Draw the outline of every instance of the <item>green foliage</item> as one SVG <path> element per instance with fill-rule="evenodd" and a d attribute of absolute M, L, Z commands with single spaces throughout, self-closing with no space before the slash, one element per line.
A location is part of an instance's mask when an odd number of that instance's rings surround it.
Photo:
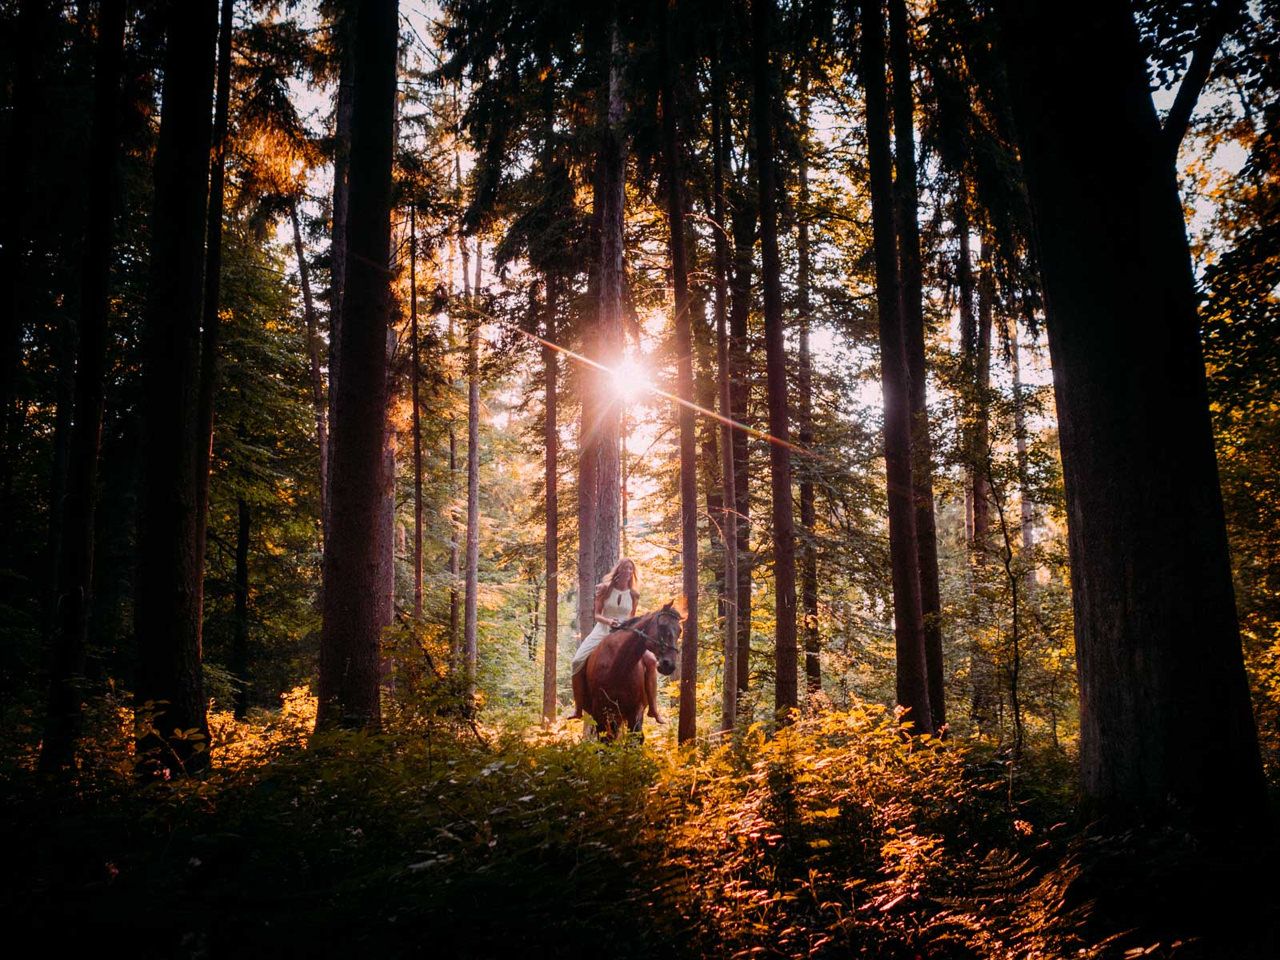
<path fill-rule="evenodd" d="M 562 729 L 474 726 L 398 686 L 387 734 L 310 734 L 315 702 L 302 688 L 243 723 L 222 712 L 211 716 L 213 766 L 206 778 L 135 783 L 129 753 L 132 730 L 127 706 L 108 697 L 92 712 L 96 735 L 73 784 L 39 780 L 11 734 L 4 743 L 0 797 L 10 812 L 0 833 L 14 865 L 0 888 L 20 929 L 41 928 L 50 948 L 129 945 L 142 955 L 329 952 L 335 941 L 386 957 L 419 955 L 507 957 L 515 944 L 535 955 L 697 956 L 701 955 L 1017 957 L 1101 956 L 1106 949 L 1186 940 L 1198 931 L 1196 914 L 1143 916 L 1144 925 L 1117 940 L 1124 912 L 1093 912 L 1090 901 L 1109 884 L 1132 884 L 1119 853 L 1134 839 L 1071 835 L 1062 822 L 1063 804 L 1011 793 L 986 751 L 927 739 L 904 740 L 892 714 L 874 705 L 807 716 L 769 736 L 757 725 L 720 746 L 687 749 L 576 741 Z M 1187 876 L 1186 850 L 1160 839 L 1147 849 L 1174 876 Z M 1039 782 L 1069 780 L 1069 771 L 1042 769 Z"/>

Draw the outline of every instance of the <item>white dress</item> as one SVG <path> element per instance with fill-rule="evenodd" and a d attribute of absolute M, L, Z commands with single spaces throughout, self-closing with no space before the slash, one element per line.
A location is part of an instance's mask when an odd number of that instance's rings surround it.
<path fill-rule="evenodd" d="M 619 590 L 612 587 L 602 606 L 601 615 L 607 618 L 623 621 L 634 616 L 634 604 L 630 590 Z M 597 621 L 595 627 L 579 645 L 572 661 L 572 672 L 575 674 L 583 668 L 589 656 L 611 631 L 610 627 Z"/>

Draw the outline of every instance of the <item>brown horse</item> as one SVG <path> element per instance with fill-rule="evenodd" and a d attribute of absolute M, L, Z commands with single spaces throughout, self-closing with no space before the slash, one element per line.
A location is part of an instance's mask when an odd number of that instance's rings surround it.
<path fill-rule="evenodd" d="M 647 649 L 658 659 L 657 670 L 664 675 L 671 675 L 676 669 L 677 642 L 682 632 L 682 614 L 669 603 L 657 611 L 626 621 L 608 635 L 590 656 L 584 667 L 587 688 L 586 707 L 595 721 L 601 740 L 613 740 L 624 726 L 631 732 L 641 734 L 646 705 L 644 666 L 642 660 Z"/>

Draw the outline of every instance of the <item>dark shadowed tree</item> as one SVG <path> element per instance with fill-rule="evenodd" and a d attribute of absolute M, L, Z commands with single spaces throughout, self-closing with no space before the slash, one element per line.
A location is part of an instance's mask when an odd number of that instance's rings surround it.
<path fill-rule="evenodd" d="M 684 402 L 678 410 L 679 433 L 682 584 L 687 610 L 682 642 L 678 736 L 681 744 L 695 739 L 697 726 L 698 588 L 698 506 L 695 419 L 694 411 L 693 354 L 685 231 L 684 185 L 681 158 L 683 143 L 675 93 L 679 68 L 676 49 L 678 22 L 675 4 L 663 2 L 656 7 L 661 26 L 661 51 L 662 73 L 660 87 L 662 153 L 667 192 L 668 245 L 674 294 L 674 324 L 677 355 L 677 393 Z"/>
<path fill-rule="evenodd" d="M 866 121 L 873 224 L 876 289 L 884 404 L 884 445 L 888 491 L 889 523 L 897 666 L 896 698 L 899 705 L 909 710 L 908 718 L 918 733 L 933 732 L 928 688 L 915 521 L 916 503 L 912 478 L 909 380 L 901 317 L 902 299 L 898 270 L 888 108 L 885 85 L 884 18 L 880 0 L 861 0 L 860 72 L 866 95 Z"/>
<path fill-rule="evenodd" d="M 198 447 L 197 480 L 197 559 L 199 566 L 199 608 L 202 632 L 203 620 L 204 569 L 208 519 L 209 476 L 213 437 L 219 360 L 223 227 L 231 72 L 231 53 L 235 0 L 222 0 L 218 38 L 217 72 L 205 244 L 204 295 L 202 309 L 199 382 L 197 400 Z"/>
<path fill-rule="evenodd" d="M 387 407 L 387 338 L 391 307 L 389 269 L 392 138 L 396 90 L 397 0 L 367 0 L 357 8 L 352 39 L 353 90 L 345 263 L 337 351 L 341 375 L 333 401 L 329 532 L 324 544 L 323 607 L 317 727 L 377 727 L 380 722 L 379 685 L 379 642 L 386 606 L 376 581 L 379 538 L 371 535 L 381 517 L 383 444 Z"/>
<path fill-rule="evenodd" d="M 758 183 L 764 305 L 768 415 L 771 484 L 775 590 L 775 708 L 780 714 L 797 706 L 796 574 L 789 413 L 777 225 L 778 187 L 773 145 L 774 79 L 770 53 L 774 0 L 756 0 L 752 5 L 752 100 L 754 157 Z"/>
<path fill-rule="evenodd" d="M 200 651 L 199 427 L 197 409 L 204 245 L 207 211 L 215 50 L 218 21 L 216 0 L 173 2 L 165 4 L 166 44 L 161 125 L 156 155 L 150 289 L 142 347 L 143 431 L 135 611 L 139 664 L 135 693 L 142 720 L 138 743 L 140 762 L 152 769 L 183 766 L 189 771 L 207 765 L 207 732 Z"/>
<path fill-rule="evenodd" d="M 915 499 L 915 521 L 929 698 L 933 725 L 939 729 L 946 721 L 942 651 L 942 621 L 933 484 L 933 459 L 926 391 L 927 381 L 923 303 L 923 275 L 919 224 L 918 176 L 915 155 L 915 103 L 913 91 L 910 22 L 905 0 L 889 0 L 890 50 L 895 173 L 895 194 L 902 306 L 902 327 L 906 356 L 911 427 L 912 480 Z"/>
<path fill-rule="evenodd" d="M 75 406 L 62 524 L 47 717 L 40 758 L 41 769 L 56 769 L 71 764 L 80 725 L 82 696 L 78 685 L 84 672 L 93 571 L 96 490 L 104 408 L 113 224 L 119 189 L 116 156 L 119 138 L 120 90 L 125 30 L 125 0 L 103 0 L 98 15 L 92 127 L 86 169 L 87 197 L 81 275 L 79 346 L 75 376 Z"/>
<path fill-rule="evenodd" d="M 1195 287 L 1174 165 L 1154 108 L 1130 5 L 1119 0 L 1097 0 L 1073 5 L 1021 0 L 1001 6 L 1002 48 L 1009 67 L 1015 117 L 1041 258 L 1066 492 L 1081 708 L 1081 763 L 1084 794 L 1105 811 L 1162 816 L 1175 805 L 1208 825 L 1247 822 L 1263 810 L 1263 779 L 1242 657 L 1197 320 Z M 1094 151 L 1099 142 L 1108 144 L 1105 164 Z M 1088 48 L 1087 65 L 1076 55 Z"/>

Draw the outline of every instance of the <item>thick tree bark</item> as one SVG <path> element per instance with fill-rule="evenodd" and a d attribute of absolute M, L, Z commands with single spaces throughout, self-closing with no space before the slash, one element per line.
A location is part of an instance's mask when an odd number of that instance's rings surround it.
<path fill-rule="evenodd" d="M 797 682 L 795 534 L 793 512 L 789 414 L 777 226 L 777 186 L 773 152 L 773 76 L 770 61 L 771 23 L 774 11 L 774 0 L 755 0 L 752 5 L 752 59 L 754 148 L 758 183 L 766 352 L 766 372 L 769 432 L 772 436 L 770 454 L 775 591 L 775 709 L 781 716 L 798 705 Z"/>
<path fill-rule="evenodd" d="M 559 525 L 558 478 L 558 358 L 555 350 L 544 345 L 542 355 L 545 373 L 545 536 L 546 625 L 544 657 L 543 696 L 543 718 L 548 723 L 555 722 L 557 709 L 558 601 L 559 566 L 558 559 Z M 546 297 L 545 338 L 548 343 L 556 343 L 556 313 L 559 308 L 559 278 L 548 271 L 545 280 Z"/>
<path fill-rule="evenodd" d="M 693 353 L 685 235 L 684 189 L 681 156 L 683 147 L 674 90 L 678 68 L 674 50 L 676 10 L 664 1 L 658 12 L 663 16 L 663 70 L 660 98 L 662 118 L 662 149 L 667 189 L 668 244 L 674 299 L 674 325 L 677 354 L 677 394 L 688 404 L 694 403 Z M 682 584 L 687 610 L 682 639 L 678 741 L 685 744 L 697 737 L 698 599 L 698 508 L 696 426 L 694 411 L 691 405 L 681 405 L 678 414 L 679 430 Z"/>
<path fill-rule="evenodd" d="M 301 289 L 303 297 L 304 319 L 307 332 L 309 369 L 315 418 L 320 475 L 321 518 L 327 516 L 328 466 L 329 452 L 327 402 L 321 362 L 322 342 L 315 307 L 296 201 L 290 203 L 290 216 Z"/>
<path fill-rule="evenodd" d="M 884 22 L 880 0 L 862 0 L 860 68 L 866 94 L 866 121 L 871 192 L 884 406 L 884 432 L 897 661 L 896 693 L 898 705 L 907 708 L 916 733 L 932 733 L 933 727 L 928 690 L 923 617 L 921 603 L 911 459 L 911 430 L 907 364 L 904 345 L 894 217 L 888 113 L 885 86 Z"/>
<path fill-rule="evenodd" d="M 902 303 L 903 334 L 906 354 L 912 445 L 912 466 L 918 562 L 925 641 L 926 666 L 933 726 L 939 730 L 946 722 L 942 644 L 942 620 L 933 483 L 932 448 L 926 390 L 927 378 L 923 308 L 923 277 L 918 219 L 918 181 L 915 154 L 914 102 L 910 50 L 910 22 L 905 0 L 889 0 L 890 52 L 893 87 L 893 116 L 895 151 L 895 190 Z"/>
<path fill-rule="evenodd" d="M 474 694 L 477 660 L 479 517 L 479 326 L 478 319 L 473 316 L 468 319 L 468 426 L 467 481 L 466 556 L 464 622 L 464 664 L 469 696 Z"/>
<path fill-rule="evenodd" d="M 417 253 L 416 207 L 410 206 L 410 234 L 409 249 L 410 271 L 410 308 L 411 368 L 410 375 L 414 497 L 413 557 L 414 576 L 413 599 L 413 616 L 416 621 L 421 620 L 423 612 L 423 485 L 420 410 L 420 358 L 417 298 L 416 265 Z"/>
<path fill-rule="evenodd" d="M 93 571 L 96 491 L 104 407 L 114 210 L 118 203 L 119 181 L 116 158 L 119 135 L 120 95 L 126 15 L 124 0 L 104 0 L 99 9 L 92 126 L 86 170 L 87 200 L 81 274 L 78 363 L 76 368 L 74 421 L 61 529 L 48 707 L 39 765 L 45 771 L 71 766 L 81 723 L 81 694 L 79 684 L 84 672 Z"/>
<path fill-rule="evenodd" d="M 353 44 L 354 78 L 346 249 L 338 354 L 341 371 L 332 418 L 333 455 L 331 459 L 330 534 L 325 540 L 323 610 L 317 728 L 342 726 L 378 728 L 380 721 L 379 682 L 379 642 L 385 609 L 377 590 L 378 538 L 370 535 L 378 522 L 382 500 L 381 463 L 387 411 L 386 346 L 391 307 L 389 264 L 392 132 L 396 88 L 397 0 L 365 0 L 357 9 Z"/>
<path fill-rule="evenodd" d="M 230 661 L 231 672 L 239 681 L 234 700 L 234 714 L 237 719 L 244 719 L 247 714 L 249 699 L 249 579 L 248 557 L 250 544 L 251 512 L 249 504 L 242 498 L 237 498 L 237 535 L 235 555 L 234 588 L 234 629 Z"/>
<path fill-rule="evenodd" d="M 216 0 L 171 2 L 165 8 L 167 35 L 161 127 L 155 162 L 155 210 L 153 219 L 150 290 L 142 353 L 144 447 L 140 483 L 138 549 L 134 612 L 139 661 L 135 692 L 139 712 L 158 733 L 142 732 L 138 744 L 139 765 L 148 770 L 183 768 L 189 772 L 208 765 L 207 736 L 200 653 L 199 465 L 201 461 L 197 400 L 204 247 L 209 179 L 215 41 L 218 23 Z M 196 731 L 204 740 L 173 736 L 174 731 Z"/>
<path fill-rule="evenodd" d="M 734 258 L 730 290 L 729 336 L 730 401 L 733 419 L 740 423 L 749 424 L 750 368 L 747 353 L 754 243 L 756 228 L 756 206 L 745 184 L 731 212 Z M 744 431 L 734 431 L 732 441 L 735 489 L 734 503 L 737 516 L 737 578 L 738 633 L 736 662 L 739 692 L 746 692 L 749 684 L 750 668 L 752 575 L 753 558 L 750 548 L 750 438 Z"/>
<path fill-rule="evenodd" d="M 594 369 L 584 372 L 583 406 L 579 446 L 579 623 L 582 637 L 592 630 L 594 586 L 617 561 L 620 547 L 621 491 L 620 441 L 622 408 L 610 375 Z M 597 317 L 584 338 L 585 355 L 611 369 L 621 361 L 623 342 L 622 322 L 626 151 L 623 128 L 622 52 L 617 23 L 617 9 L 611 10 L 607 29 L 608 47 L 597 53 L 608 63 L 596 160 L 596 219 L 598 224 Z"/>
<path fill-rule="evenodd" d="M 812 418 L 812 359 L 810 346 L 811 304 L 811 252 L 809 226 L 809 200 L 808 159 L 810 114 L 808 62 L 801 66 L 799 188 L 799 208 L 797 212 L 797 312 L 800 329 L 798 382 L 799 396 L 799 444 L 807 450 L 811 448 L 814 440 Z M 806 689 L 810 695 L 822 688 L 819 634 L 815 488 L 810 474 L 806 468 L 799 483 L 801 524 L 804 532 L 800 560 L 802 637 L 805 654 Z"/>
<path fill-rule="evenodd" d="M 724 97 L 720 45 L 717 41 L 712 68 L 713 215 L 714 225 L 715 314 L 717 346 L 719 407 L 723 417 L 733 419 L 727 322 L 728 308 L 728 240 L 726 229 L 724 174 L 727 133 L 723 119 Z M 721 471 L 722 534 L 724 546 L 724 658 L 721 723 L 721 731 L 733 731 L 737 716 L 738 670 L 738 548 L 735 471 L 732 428 L 722 424 L 720 441 Z"/>
<path fill-rule="evenodd" d="M 1077 6 L 1013 0 L 1001 7 L 1002 44 L 1009 66 L 1015 118 L 1042 264 L 1066 493 L 1081 707 L 1081 763 L 1084 794 L 1104 811 L 1164 816 L 1175 806 L 1209 828 L 1254 821 L 1263 811 L 1264 786 L 1240 643 L 1196 312 L 1196 294 L 1176 176 L 1148 90 L 1146 71 L 1129 5 L 1118 0 L 1096 0 Z M 1107 143 L 1106 164 L 1099 164 L 1095 144 Z M 1089 63 L 1081 66 L 1075 54 L 1088 48 Z"/>
<path fill-rule="evenodd" d="M 208 191 L 208 212 L 206 224 L 203 309 L 201 327 L 200 368 L 197 404 L 198 439 L 197 498 L 198 629 L 202 637 L 203 618 L 204 571 L 208 518 L 208 502 L 217 386 L 221 320 L 220 306 L 225 166 L 231 72 L 231 52 L 234 0 L 222 0 L 218 39 L 217 82 Z"/>

